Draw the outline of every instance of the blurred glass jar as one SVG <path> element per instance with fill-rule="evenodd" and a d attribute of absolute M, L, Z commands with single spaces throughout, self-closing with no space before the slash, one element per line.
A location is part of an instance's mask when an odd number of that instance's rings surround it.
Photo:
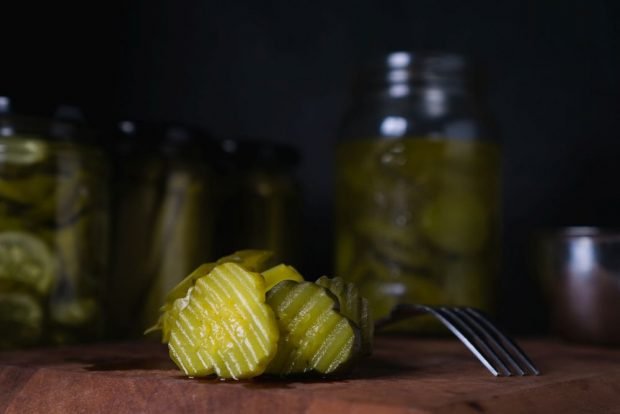
<path fill-rule="evenodd" d="M 288 145 L 265 141 L 240 139 L 240 140 L 227 139 L 220 142 L 221 154 L 218 158 L 218 168 L 219 172 L 218 187 L 217 255 L 225 255 L 237 250 L 246 249 L 268 249 L 275 253 L 275 260 L 298 263 L 298 243 L 300 236 L 301 190 L 295 175 L 295 169 L 299 163 L 299 153 Z"/>
<path fill-rule="evenodd" d="M 500 150 L 490 131 L 486 114 L 475 93 L 469 65 L 463 57 L 451 54 L 425 54 L 397 52 L 387 55 L 380 63 L 370 66 L 362 73 L 353 95 L 353 103 L 343 125 L 342 140 L 337 144 L 336 187 L 336 274 L 357 282 L 370 301 L 375 317 L 386 317 L 395 304 L 405 302 L 473 306 L 487 310 L 491 309 L 499 256 L 500 182 Z M 412 320 L 398 326 L 395 330 L 436 331 L 435 326 L 425 321 Z"/>
<path fill-rule="evenodd" d="M 113 269 L 110 280 L 110 289 L 113 293 L 108 304 L 109 322 L 109 336 L 113 338 L 138 337 L 158 319 L 159 311 L 169 290 L 199 265 L 213 259 L 213 220 L 214 216 L 212 195 L 213 173 L 210 163 L 210 138 L 200 130 L 176 124 L 147 124 L 125 121 L 118 124 L 115 143 L 111 150 L 113 160 L 113 241 L 112 245 Z"/>
<path fill-rule="evenodd" d="M 79 115 L 73 107 L 60 108 L 55 119 L 42 119 L 10 114 L 10 100 L 0 96 L 0 333 L 0 348 L 80 342 L 97 339 L 102 331 L 102 295 L 107 259 L 107 165 L 103 153 L 91 145 L 93 135 L 79 123 Z"/>

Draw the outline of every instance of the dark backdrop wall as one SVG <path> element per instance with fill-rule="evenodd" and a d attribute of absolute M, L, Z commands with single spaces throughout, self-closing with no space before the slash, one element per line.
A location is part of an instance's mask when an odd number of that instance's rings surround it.
<path fill-rule="evenodd" d="M 3 12 L 0 93 L 15 97 L 23 110 L 42 113 L 58 102 L 81 104 L 94 124 L 120 117 L 187 122 L 202 125 L 218 137 L 245 135 L 269 138 L 297 146 L 305 157 L 299 173 L 304 185 L 306 226 L 304 270 L 316 277 L 330 268 L 332 243 L 331 198 L 332 150 L 346 100 L 351 71 L 365 57 L 387 49 L 429 49 L 461 52 L 476 57 L 486 68 L 489 83 L 488 100 L 502 132 L 505 163 L 505 226 L 501 316 L 516 331 L 532 331 L 542 327 L 542 319 L 535 316 L 541 305 L 529 264 L 528 240 L 538 228 L 565 224 L 620 225 L 619 153 L 620 65 L 619 3 L 612 0 L 518 1 L 403 0 L 399 1 L 274 1 L 136 0 L 100 5 L 51 3 L 33 5 L 8 1 L 8 12 Z"/>

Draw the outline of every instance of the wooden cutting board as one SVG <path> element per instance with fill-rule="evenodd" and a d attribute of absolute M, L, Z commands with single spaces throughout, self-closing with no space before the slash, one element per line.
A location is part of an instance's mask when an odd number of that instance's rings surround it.
<path fill-rule="evenodd" d="M 351 377 L 339 380 L 299 382 L 295 381 L 256 380 L 244 382 L 225 382 L 213 379 L 195 380 L 184 378 L 171 362 L 163 345 L 149 343 L 124 343 L 0 353 L 0 412 L 9 413 L 192 413 L 346 413 L 481 413 L 485 412 L 518 413 L 591 413 L 620 412 L 620 350 L 573 346 L 547 341 L 523 341 L 522 345 L 544 373 L 538 377 L 496 378 L 489 374 L 457 340 L 432 341 L 395 338 L 379 338 L 374 356 L 361 364 Z"/>

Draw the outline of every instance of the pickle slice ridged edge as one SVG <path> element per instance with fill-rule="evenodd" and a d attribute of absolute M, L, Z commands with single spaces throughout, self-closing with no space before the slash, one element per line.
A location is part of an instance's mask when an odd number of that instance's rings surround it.
<path fill-rule="evenodd" d="M 157 322 L 151 327 L 145 330 L 145 335 L 158 330 L 162 330 L 162 343 L 169 343 L 171 320 L 177 316 L 180 309 L 181 303 L 187 303 L 196 280 L 208 274 L 216 265 L 212 263 L 206 263 L 201 265 L 174 287 L 167 296 L 166 301 L 160 309 L 160 316 Z"/>
<path fill-rule="evenodd" d="M 264 270 L 265 266 L 273 256 L 273 252 L 265 250 L 248 250 L 237 251 L 227 256 L 221 258 L 215 262 L 205 263 L 196 268 L 193 272 L 178 283 L 168 294 L 164 303 L 160 309 L 161 314 L 157 322 L 152 326 L 146 329 L 144 333 L 146 335 L 158 330 L 162 330 L 162 343 L 168 343 L 170 334 L 169 327 L 170 326 L 169 319 L 174 316 L 170 314 L 175 301 L 186 296 L 190 288 L 192 288 L 198 279 L 208 274 L 213 268 L 219 264 L 230 263 L 236 263 L 250 271 L 259 271 Z"/>
<path fill-rule="evenodd" d="M 355 284 L 346 281 L 340 277 L 330 278 L 323 276 L 315 282 L 319 285 L 327 289 L 338 298 L 340 308 L 340 312 L 354 322 L 360 328 L 362 339 L 361 351 L 363 355 L 369 355 L 373 352 L 374 322 L 369 306 L 368 300 L 361 295 Z"/>
<path fill-rule="evenodd" d="M 281 376 L 310 373 L 312 372 L 324 375 L 340 373 L 346 370 L 358 355 L 360 347 L 360 330 L 347 318 L 338 312 L 338 300 L 324 288 L 311 282 L 282 281 L 267 293 L 267 302 L 274 310 L 280 330 L 280 340 L 278 346 L 278 353 L 267 369 L 267 373 Z"/>
<path fill-rule="evenodd" d="M 188 301 L 185 306 L 177 300 L 181 309 L 173 321 L 170 332 L 170 340 L 168 344 L 171 358 L 188 377 L 199 377 L 214 374 L 223 379 L 239 379 L 255 377 L 262 374 L 275 356 L 278 348 L 279 331 L 273 311 L 265 302 L 265 289 L 264 280 L 260 274 L 248 271 L 236 263 L 225 263 L 215 267 L 209 274 L 197 280 L 191 292 L 187 295 Z"/>

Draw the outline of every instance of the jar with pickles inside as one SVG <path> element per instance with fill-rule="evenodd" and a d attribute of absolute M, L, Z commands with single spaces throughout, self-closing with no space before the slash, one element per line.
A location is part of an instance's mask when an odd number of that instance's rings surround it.
<path fill-rule="evenodd" d="M 112 231 L 112 270 L 109 282 L 110 294 L 107 301 L 108 321 L 106 336 L 115 339 L 141 338 L 146 328 L 153 325 L 159 317 L 161 306 L 170 290 L 200 264 L 214 259 L 213 242 L 214 229 L 213 174 L 211 163 L 210 138 L 200 129 L 176 123 L 148 123 L 122 120 L 110 134 L 112 143 L 110 150 L 113 158 Z"/>
<path fill-rule="evenodd" d="M 355 86 L 352 104 L 344 122 L 341 141 L 337 144 L 336 187 L 336 274 L 358 283 L 376 318 L 386 317 L 398 303 L 472 306 L 492 312 L 499 256 L 500 186 L 500 150 L 477 91 L 470 65 L 464 57 L 455 54 L 394 52 L 364 68 Z M 441 328 L 430 320 L 410 319 L 393 327 L 398 332 L 437 333 Z"/>
<path fill-rule="evenodd" d="M 62 118 L 43 119 L 14 115 L 11 111 L 9 98 L 0 97 L 0 333 L 0 348 L 14 348 L 46 344 L 59 344 L 90 341 L 98 338 L 102 329 L 101 298 L 106 265 L 107 197 L 107 166 L 103 154 L 91 144 L 92 135 L 75 120 Z"/>

